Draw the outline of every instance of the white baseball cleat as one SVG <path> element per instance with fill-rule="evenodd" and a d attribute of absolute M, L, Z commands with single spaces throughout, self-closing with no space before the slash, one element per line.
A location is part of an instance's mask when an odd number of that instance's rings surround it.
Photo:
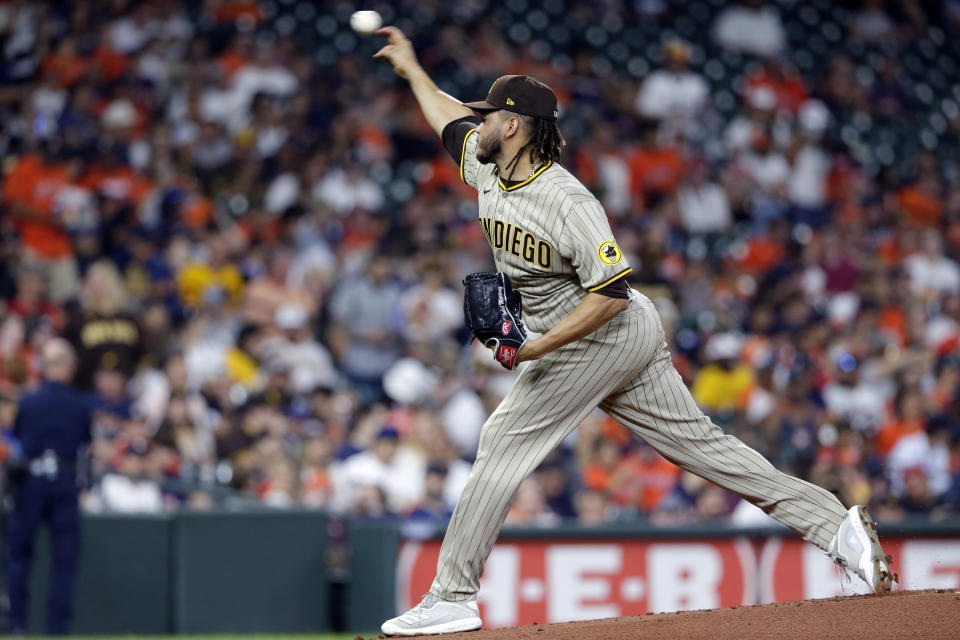
<path fill-rule="evenodd" d="M 414 636 L 462 632 L 480 629 L 482 625 L 475 595 L 463 601 L 447 601 L 428 593 L 420 603 L 405 613 L 383 623 L 381 630 L 386 636 Z"/>
<path fill-rule="evenodd" d="M 891 557 L 885 554 L 881 546 L 876 530 L 876 526 L 865 507 L 858 505 L 849 509 L 836 534 L 829 545 L 827 553 L 841 568 L 852 571 L 863 580 L 873 593 L 885 593 L 891 591 L 893 582 L 899 579 L 892 571 L 890 565 Z"/>

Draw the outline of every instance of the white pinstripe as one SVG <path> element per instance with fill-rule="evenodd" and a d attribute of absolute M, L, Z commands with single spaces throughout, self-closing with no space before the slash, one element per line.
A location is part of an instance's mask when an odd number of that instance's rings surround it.
<path fill-rule="evenodd" d="M 777 471 L 767 460 L 732 436 L 727 436 L 700 411 L 672 365 L 657 312 L 649 300 L 634 292 L 629 309 L 593 334 L 560 349 L 527 367 L 483 428 L 477 460 L 450 523 L 440 552 L 437 575 L 429 592 L 447 600 L 463 600 L 478 591 L 480 574 L 520 482 L 597 406 L 609 413 L 674 463 L 746 498 L 824 550 L 847 512 L 838 500 L 824 489 Z"/>
<path fill-rule="evenodd" d="M 478 591 L 480 575 L 520 482 L 596 407 L 603 409 L 676 464 L 744 497 L 825 550 L 847 512 L 836 498 L 824 489 L 777 471 L 767 460 L 735 438 L 723 434 L 699 409 L 673 367 L 656 310 L 648 299 L 633 291 L 628 309 L 592 334 L 563 347 L 528 366 L 483 427 L 477 459 L 444 538 L 431 593 L 445 600 L 464 600 Z M 480 218 L 518 225 L 551 246 L 556 256 L 550 269 L 539 268 L 500 248 L 494 255 L 499 270 L 506 272 L 523 298 L 525 320 L 532 329 L 543 332 L 557 324 L 583 300 L 589 289 L 616 278 L 627 266 L 625 259 L 612 263 L 601 259 L 598 249 L 613 236 L 601 206 L 585 187 L 560 165 L 551 166 L 517 191 L 502 191 L 492 164 L 482 165 L 476 159 L 476 134 L 463 141 L 462 179 L 479 191 Z"/>

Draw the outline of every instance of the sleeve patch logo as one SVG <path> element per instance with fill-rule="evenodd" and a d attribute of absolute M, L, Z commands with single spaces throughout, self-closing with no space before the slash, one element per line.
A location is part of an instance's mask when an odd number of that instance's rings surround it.
<path fill-rule="evenodd" d="M 598 253 L 600 259 L 604 264 L 612 266 L 618 264 L 622 259 L 622 253 L 621 251 L 614 241 L 607 241 L 599 246 Z"/>

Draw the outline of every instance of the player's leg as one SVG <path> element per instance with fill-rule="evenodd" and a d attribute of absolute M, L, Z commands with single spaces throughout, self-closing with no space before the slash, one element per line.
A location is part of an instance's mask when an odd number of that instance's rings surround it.
<path fill-rule="evenodd" d="M 665 346 L 643 373 L 599 406 L 640 436 L 667 458 L 679 466 L 739 495 L 798 532 L 807 540 L 825 550 L 847 512 L 836 497 L 825 489 L 782 473 L 761 455 L 732 436 L 726 435 L 699 409 L 676 370 Z"/>
<path fill-rule="evenodd" d="M 459 626 L 461 621 L 471 629 L 480 625 L 475 599 L 482 570 L 520 483 L 610 392 L 635 375 L 651 357 L 659 340 L 650 315 L 631 308 L 590 336 L 560 349 L 529 365 L 520 375 L 505 399 L 484 425 L 476 461 L 447 529 L 439 556 L 437 574 L 427 598 L 411 611 L 384 623 L 383 632 L 394 635 L 468 630 Z M 436 632 L 424 629 L 424 620 L 437 619 Z"/>
<path fill-rule="evenodd" d="M 856 571 L 865 562 L 873 565 L 873 572 L 868 566 L 865 579 L 875 591 L 884 590 L 880 573 L 884 571 L 892 577 L 875 534 L 864 530 L 865 511 L 860 506 L 847 510 L 833 494 L 816 485 L 780 472 L 768 460 L 735 437 L 727 435 L 700 410 L 673 365 L 664 342 L 655 357 L 641 374 L 603 402 L 600 407 L 627 426 L 675 464 L 741 496 L 802 535 L 804 539 L 835 555 L 831 545 L 843 525 L 857 524 L 858 551 L 849 550 L 843 559 Z"/>
<path fill-rule="evenodd" d="M 28 601 L 28 578 L 33 555 L 33 542 L 44 512 L 46 501 L 41 480 L 29 476 L 18 481 L 11 492 L 14 498 L 13 508 L 7 522 L 7 535 L 4 553 L 6 575 L 7 609 L 5 613 L 5 630 L 11 633 L 21 634 L 26 632 Z"/>
<path fill-rule="evenodd" d="M 49 520 L 51 539 L 51 567 L 50 582 L 48 586 L 48 612 L 46 624 L 48 635 L 65 635 L 73 615 L 73 606 L 78 556 L 80 547 L 80 518 L 78 498 L 75 487 L 75 480 L 71 477 L 59 479 L 51 490 L 56 492 L 53 498 Z"/>

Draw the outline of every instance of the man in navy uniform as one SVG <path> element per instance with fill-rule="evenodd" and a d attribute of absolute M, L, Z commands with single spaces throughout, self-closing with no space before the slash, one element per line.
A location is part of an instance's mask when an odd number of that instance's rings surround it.
<path fill-rule="evenodd" d="M 10 633 L 25 633 L 27 624 L 27 587 L 35 533 L 41 524 L 46 523 L 50 528 L 52 547 L 52 568 L 48 598 L 47 632 L 51 635 L 66 634 L 72 614 L 76 568 L 80 539 L 80 519 L 78 497 L 77 463 L 80 452 L 90 441 L 92 416 L 96 406 L 94 397 L 68 387 L 76 369 L 76 355 L 67 341 L 54 337 L 43 346 L 40 361 L 44 382 L 38 389 L 21 397 L 12 432 L 21 452 L 10 490 L 14 505 L 8 521 L 5 555 L 8 607 L 5 618 L 5 630 Z"/>

